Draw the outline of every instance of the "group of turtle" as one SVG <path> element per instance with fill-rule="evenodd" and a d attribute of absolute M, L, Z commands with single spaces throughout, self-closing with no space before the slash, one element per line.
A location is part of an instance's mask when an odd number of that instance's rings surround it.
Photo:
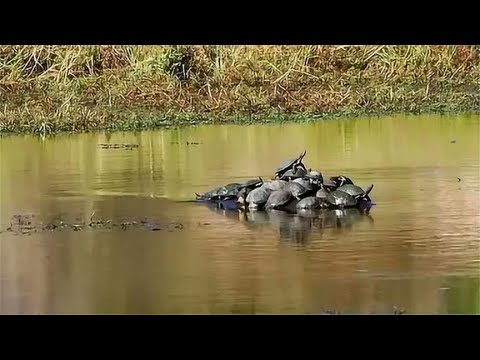
<path fill-rule="evenodd" d="M 373 188 L 372 184 L 365 190 L 354 184 L 351 179 L 343 175 L 335 176 L 325 179 L 320 171 L 307 169 L 303 161 L 307 151 L 304 151 L 300 156 L 286 161 L 277 169 L 272 180 L 264 181 L 261 177 L 242 183 L 231 183 L 202 194 L 196 194 L 196 201 L 217 202 L 234 201 L 237 207 L 244 210 L 252 210 L 271 209 L 295 211 L 301 210 L 350 208 L 355 207 L 363 207 L 371 203 L 370 193 Z"/>

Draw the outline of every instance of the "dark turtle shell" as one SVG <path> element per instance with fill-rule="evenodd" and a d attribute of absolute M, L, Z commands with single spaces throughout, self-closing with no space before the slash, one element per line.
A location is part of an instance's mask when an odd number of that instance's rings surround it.
<path fill-rule="evenodd" d="M 298 202 L 296 206 L 297 211 L 298 210 L 307 209 L 315 209 L 320 207 L 320 203 L 321 203 L 320 199 L 316 197 L 306 197 Z"/>
<path fill-rule="evenodd" d="M 352 196 L 346 193 L 341 191 L 336 190 L 334 191 L 329 193 L 327 196 L 326 200 L 332 205 L 336 207 L 352 207 L 357 205 L 357 200 Z"/>
<path fill-rule="evenodd" d="M 251 208 L 255 208 L 263 206 L 267 201 L 268 200 L 271 193 L 271 192 L 265 189 L 261 188 L 256 188 L 249 192 L 246 198 L 246 202 L 247 202 L 249 207 Z"/>
<path fill-rule="evenodd" d="M 280 208 L 287 205 L 292 199 L 292 195 L 289 191 L 283 190 L 276 190 L 278 191 L 273 191 L 270 195 L 265 206 L 267 208 L 271 209 L 275 209 Z"/>
<path fill-rule="evenodd" d="M 292 196 L 293 196 L 298 199 L 299 199 L 304 195 L 306 194 L 307 190 L 305 187 L 300 184 L 296 182 L 292 181 L 287 184 L 287 190 L 291 192 Z"/>

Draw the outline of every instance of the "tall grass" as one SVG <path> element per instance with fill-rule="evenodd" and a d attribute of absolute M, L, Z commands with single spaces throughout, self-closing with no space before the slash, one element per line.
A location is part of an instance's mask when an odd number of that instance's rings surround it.
<path fill-rule="evenodd" d="M 59 131 L 84 131 L 98 129 L 135 129 L 205 122 L 251 122 L 300 117 L 319 117 L 398 112 L 450 111 L 477 111 L 480 107 L 480 46 L 0 46 L 0 131 L 49 133 Z"/>

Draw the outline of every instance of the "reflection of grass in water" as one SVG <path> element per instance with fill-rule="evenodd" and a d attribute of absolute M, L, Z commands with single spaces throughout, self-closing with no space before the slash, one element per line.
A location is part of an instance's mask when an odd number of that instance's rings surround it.
<path fill-rule="evenodd" d="M 320 117 L 349 116 L 371 113 L 441 111 L 466 111 L 478 109 L 480 101 L 480 46 L 0 46 L 0 99 L 4 105 L 0 112 L 0 130 L 8 132 L 32 132 L 43 134 L 60 131 L 80 131 L 96 129 L 127 130 L 208 122 L 236 122 L 241 123 L 260 122 L 270 119 L 275 122 L 285 119 L 301 119 L 313 115 Z"/>
<path fill-rule="evenodd" d="M 449 288 L 446 293 L 447 311 L 450 314 L 480 314 L 480 277 L 449 277 L 447 284 Z"/>

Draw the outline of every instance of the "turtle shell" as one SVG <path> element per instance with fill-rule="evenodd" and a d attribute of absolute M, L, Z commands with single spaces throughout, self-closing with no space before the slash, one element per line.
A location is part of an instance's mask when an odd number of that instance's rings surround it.
<path fill-rule="evenodd" d="M 345 192 L 348 194 L 354 197 L 360 197 L 364 195 L 366 195 L 365 194 L 364 190 L 360 187 L 356 185 L 350 184 L 346 184 L 340 187 L 336 190 Z"/>
<path fill-rule="evenodd" d="M 329 203 L 334 206 L 343 207 L 349 207 L 356 206 L 357 204 L 357 200 L 352 196 L 342 191 L 335 190 L 335 191 L 329 193 L 326 198 Z"/>
<path fill-rule="evenodd" d="M 321 203 L 320 199 L 316 197 L 306 197 L 298 202 L 296 206 L 297 211 L 298 210 L 309 209 L 315 209 L 320 207 L 320 203 Z"/>
<path fill-rule="evenodd" d="M 329 193 L 328 191 L 322 188 L 318 190 L 316 194 L 316 197 L 322 199 L 326 199 Z"/>
<path fill-rule="evenodd" d="M 287 188 L 295 198 L 299 198 L 303 196 L 307 191 L 307 189 L 302 185 L 296 182 L 293 181 L 288 183 Z"/>
<path fill-rule="evenodd" d="M 298 178 L 302 178 L 306 175 L 306 171 L 303 168 L 299 167 L 294 171 L 295 170 L 291 169 L 287 170 L 281 177 L 281 179 L 286 179 L 286 180 Z"/>
<path fill-rule="evenodd" d="M 287 186 L 288 182 L 284 180 L 274 180 L 272 181 L 262 183 L 264 184 L 260 187 L 263 188 L 268 189 L 273 191 L 285 189 Z"/>
<path fill-rule="evenodd" d="M 270 195 L 265 206 L 266 208 L 275 209 L 280 208 L 288 204 L 292 199 L 292 195 L 289 191 L 283 190 L 276 190 L 278 191 L 273 191 Z"/>
<path fill-rule="evenodd" d="M 263 184 L 263 180 L 260 176 L 258 179 L 252 179 L 247 181 L 240 186 L 244 187 L 249 188 L 254 188 L 259 186 Z"/>
<path fill-rule="evenodd" d="M 246 201 L 249 205 L 256 206 L 261 206 L 265 204 L 269 198 L 270 194 L 271 194 L 269 191 L 262 188 L 256 188 L 249 192 L 247 196 Z"/>
<path fill-rule="evenodd" d="M 308 191 L 314 190 L 313 189 L 312 185 L 309 180 L 302 178 L 298 178 L 291 181 L 297 183 L 301 185 Z"/>

